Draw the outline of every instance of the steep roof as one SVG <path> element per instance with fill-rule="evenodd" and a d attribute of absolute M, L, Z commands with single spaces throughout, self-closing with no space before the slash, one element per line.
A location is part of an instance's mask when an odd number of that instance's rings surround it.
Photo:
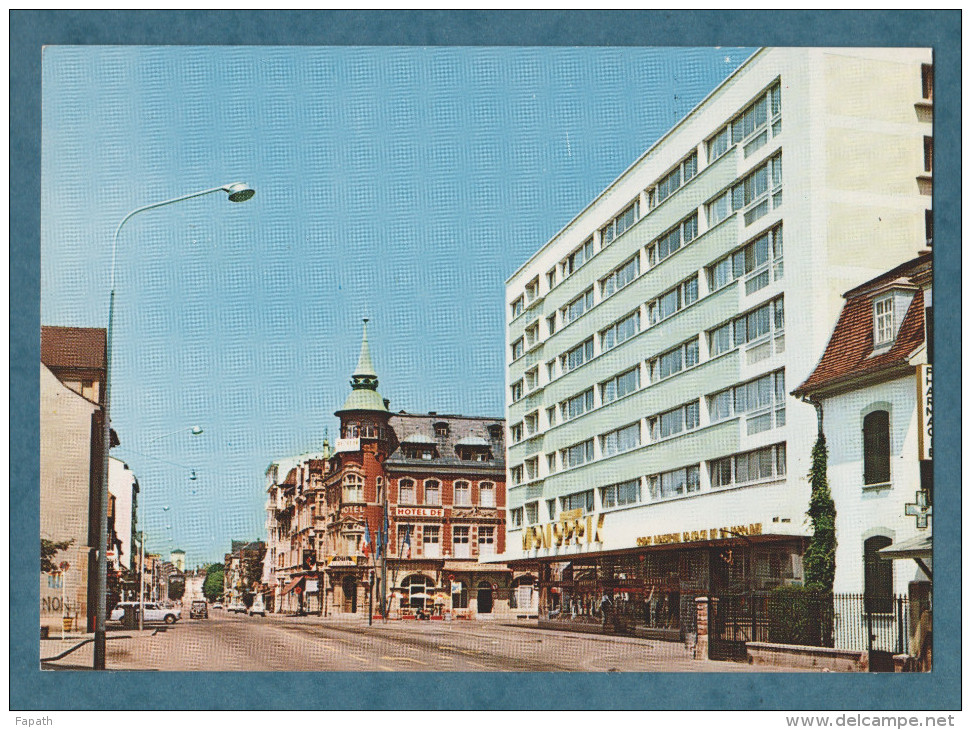
<path fill-rule="evenodd" d="M 438 457 L 430 460 L 408 458 L 400 447 L 395 449 L 385 462 L 389 467 L 421 464 L 426 468 L 432 469 L 444 467 L 481 468 L 492 470 L 505 470 L 504 443 L 501 438 L 491 439 L 490 426 L 498 426 L 497 432 L 501 435 L 504 430 L 504 418 L 476 417 L 433 413 L 425 414 L 410 414 L 402 412 L 391 416 L 389 423 L 400 444 L 433 444 L 437 446 Z M 482 462 L 463 460 L 459 458 L 456 448 L 459 444 L 489 447 L 492 458 Z M 442 423 L 448 424 L 445 435 L 437 435 L 434 425 Z"/>
<path fill-rule="evenodd" d="M 350 411 L 375 411 L 387 413 L 388 409 L 377 389 L 379 382 L 371 357 L 367 336 L 367 319 L 364 319 L 362 344 L 358 363 L 351 378 L 351 385 L 352 389 L 343 407 L 335 415 Z"/>
<path fill-rule="evenodd" d="M 106 355 L 106 331 L 102 328 L 83 328 L 75 327 L 41 326 L 41 362 L 53 370 L 67 369 L 104 370 Z"/>
<path fill-rule="evenodd" d="M 894 286 L 911 286 L 910 279 L 931 267 L 931 255 L 923 255 L 895 268 L 851 290 L 844 295 L 846 300 L 832 335 L 819 362 L 808 378 L 792 392 L 796 397 L 849 386 L 858 379 L 909 367 L 911 355 L 925 343 L 923 291 L 917 290 L 900 325 L 895 339 L 889 350 L 873 355 L 874 345 L 873 299 Z"/>

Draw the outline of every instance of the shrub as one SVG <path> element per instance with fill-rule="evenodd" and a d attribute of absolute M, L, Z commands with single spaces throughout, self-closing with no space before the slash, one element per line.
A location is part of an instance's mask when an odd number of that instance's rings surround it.
<path fill-rule="evenodd" d="M 768 641 L 774 643 L 813 646 L 833 646 L 834 606 L 832 593 L 797 585 L 778 587 L 769 594 L 768 605 L 769 632 Z"/>

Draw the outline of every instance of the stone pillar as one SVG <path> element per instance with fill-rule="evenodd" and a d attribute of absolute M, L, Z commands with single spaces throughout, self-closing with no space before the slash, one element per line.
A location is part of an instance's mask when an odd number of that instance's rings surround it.
<path fill-rule="evenodd" d="M 709 608 L 707 596 L 700 596 L 695 598 L 696 616 L 697 638 L 694 654 L 695 659 L 708 659 L 708 624 Z"/>

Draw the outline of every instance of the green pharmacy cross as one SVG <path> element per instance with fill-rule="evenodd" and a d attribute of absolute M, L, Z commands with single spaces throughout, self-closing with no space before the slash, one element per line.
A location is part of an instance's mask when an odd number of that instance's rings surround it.
<path fill-rule="evenodd" d="M 916 517 L 916 524 L 919 529 L 924 529 L 928 527 L 928 517 L 932 516 L 932 506 L 928 505 L 927 491 L 923 490 L 916 491 L 916 499 L 915 503 L 909 503 L 905 504 L 905 515 Z"/>

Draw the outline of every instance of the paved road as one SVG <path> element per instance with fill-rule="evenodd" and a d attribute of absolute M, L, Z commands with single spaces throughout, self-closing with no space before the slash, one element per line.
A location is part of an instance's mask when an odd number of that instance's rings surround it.
<path fill-rule="evenodd" d="M 265 618 L 226 614 L 217 610 L 209 620 L 185 620 L 160 632 L 112 632 L 108 635 L 133 636 L 108 641 L 108 669 L 136 670 L 265 671 L 570 671 L 677 671 L 728 672 L 766 671 L 737 663 L 694 660 L 682 644 L 623 637 L 608 637 L 553 631 L 487 621 L 465 622 L 376 622 L 370 628 L 362 617 L 335 618 L 271 616 Z M 91 667 L 90 645 L 56 663 L 60 667 Z M 57 653 L 56 642 L 43 642 L 42 653 L 46 657 Z"/>

